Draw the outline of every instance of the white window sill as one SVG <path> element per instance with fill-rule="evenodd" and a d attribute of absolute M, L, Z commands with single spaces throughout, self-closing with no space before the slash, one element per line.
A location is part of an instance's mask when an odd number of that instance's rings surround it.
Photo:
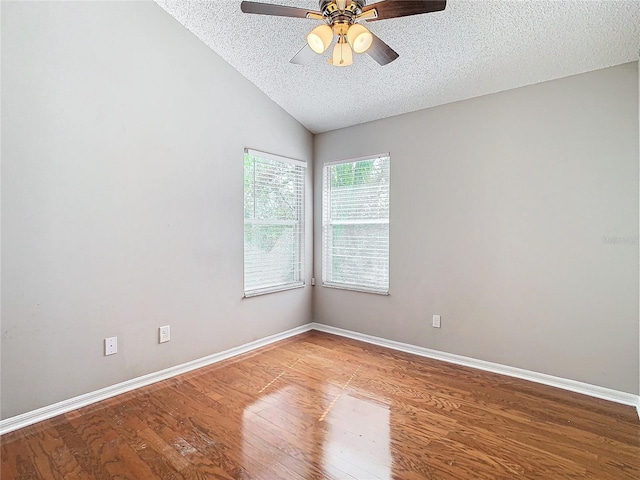
<path fill-rule="evenodd" d="M 379 290 L 365 287 L 348 285 L 344 284 L 326 283 L 322 283 L 322 286 L 325 287 L 337 289 L 354 291 L 364 293 L 379 294 L 377 295 L 390 296 L 389 290 Z"/>
<path fill-rule="evenodd" d="M 290 284 L 276 287 L 271 287 L 255 290 L 244 292 L 243 298 L 248 298 L 273 293 L 305 287 L 307 285 L 303 282 L 294 284 Z"/>

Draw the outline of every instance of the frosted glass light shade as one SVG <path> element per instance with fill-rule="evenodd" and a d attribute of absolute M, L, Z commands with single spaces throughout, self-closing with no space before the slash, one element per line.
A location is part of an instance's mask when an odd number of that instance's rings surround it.
<path fill-rule="evenodd" d="M 341 39 L 336 44 L 333 51 L 333 60 L 332 64 L 339 67 L 348 66 L 353 64 L 353 55 L 352 50 L 350 46 L 347 42 Z"/>
<path fill-rule="evenodd" d="M 307 42 L 311 49 L 315 52 L 319 54 L 324 53 L 331 43 L 333 39 L 333 32 L 330 26 L 326 24 L 317 27 L 312 30 L 307 36 Z"/>
<path fill-rule="evenodd" d="M 373 40 L 373 36 L 362 24 L 355 24 L 351 25 L 347 33 L 347 39 L 349 43 L 353 49 L 356 53 L 362 53 L 366 52 L 372 44 Z"/>

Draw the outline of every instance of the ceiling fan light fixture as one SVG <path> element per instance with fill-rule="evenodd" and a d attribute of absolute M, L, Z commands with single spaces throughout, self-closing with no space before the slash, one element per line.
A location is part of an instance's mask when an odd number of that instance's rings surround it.
<path fill-rule="evenodd" d="M 349 27 L 347 34 L 347 40 L 355 52 L 359 54 L 367 51 L 373 43 L 373 36 L 369 30 L 361 24 L 355 23 Z"/>
<path fill-rule="evenodd" d="M 321 54 L 325 52 L 331 43 L 333 39 L 333 32 L 330 26 L 326 24 L 323 24 L 313 29 L 307 36 L 307 42 L 310 48 L 316 53 Z"/>
<path fill-rule="evenodd" d="M 351 48 L 349 44 L 342 36 L 336 44 L 333 51 L 332 64 L 339 67 L 349 66 L 353 64 L 353 53 Z"/>

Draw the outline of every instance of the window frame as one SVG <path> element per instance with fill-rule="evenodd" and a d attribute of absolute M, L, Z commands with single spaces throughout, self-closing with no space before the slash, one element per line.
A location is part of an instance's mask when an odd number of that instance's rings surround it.
<path fill-rule="evenodd" d="M 367 293 L 382 295 L 390 295 L 390 204 L 387 213 L 386 222 L 379 222 L 387 224 L 387 275 L 386 288 L 379 288 L 366 285 L 356 285 L 349 283 L 342 283 L 331 280 L 327 280 L 328 270 L 331 259 L 329 252 L 328 238 L 329 238 L 328 226 L 331 202 L 331 194 L 328 182 L 329 181 L 328 174 L 330 168 L 337 165 L 360 162 L 370 160 L 387 159 L 389 171 L 387 188 L 389 193 L 389 205 L 391 194 L 391 156 L 389 152 L 369 155 L 352 158 L 323 162 L 322 167 L 322 212 L 321 227 L 322 255 L 321 259 L 322 273 L 321 285 L 325 287 Z M 338 223 L 344 225 L 349 223 L 343 220 Z M 354 221 L 351 225 L 357 225 L 358 221 Z"/>
<path fill-rule="evenodd" d="M 302 168 L 297 186 L 300 190 L 297 195 L 297 220 L 268 219 L 246 218 L 245 204 L 243 199 L 243 298 L 247 298 L 262 295 L 299 288 L 306 287 L 305 276 L 305 242 L 306 220 L 305 216 L 306 206 L 306 190 L 307 162 L 279 155 L 248 148 L 244 148 L 243 158 L 243 170 L 247 155 L 254 158 L 254 175 L 255 173 L 255 161 L 259 159 L 282 163 Z M 297 247 L 297 253 L 293 265 L 298 270 L 295 275 L 297 279 L 288 283 L 267 284 L 257 287 L 247 288 L 247 254 L 246 229 L 247 225 L 284 225 L 291 224 L 296 225 Z M 243 194 L 246 198 L 247 193 L 244 173 L 243 176 Z M 255 182 L 253 188 L 255 193 Z"/>

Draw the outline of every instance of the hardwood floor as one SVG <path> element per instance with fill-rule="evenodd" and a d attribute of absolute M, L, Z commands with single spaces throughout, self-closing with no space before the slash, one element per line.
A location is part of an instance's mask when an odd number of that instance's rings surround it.
<path fill-rule="evenodd" d="M 86 407 L 1 437 L 1 479 L 63 479 L 384 479 L 389 478 L 406 479 L 640 479 L 640 424 L 635 409 L 533 383 L 427 359 L 318 332 L 309 332 L 260 350 Z"/>

